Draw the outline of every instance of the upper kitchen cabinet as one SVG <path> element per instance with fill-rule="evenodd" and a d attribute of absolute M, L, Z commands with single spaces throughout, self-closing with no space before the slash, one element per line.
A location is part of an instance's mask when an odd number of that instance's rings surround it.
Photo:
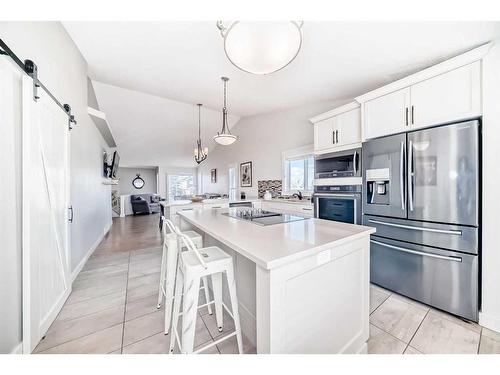
<path fill-rule="evenodd" d="M 459 120 L 477 117 L 481 116 L 481 66 L 479 61 L 451 71 L 416 84 L 411 87 L 411 101 L 412 109 L 411 123 L 413 128 L 418 128 Z"/>
<path fill-rule="evenodd" d="M 385 86 L 355 98 L 361 104 L 362 118 L 363 140 L 394 134 L 425 127 L 480 117 L 482 113 L 481 94 L 481 60 L 491 48 L 490 43 L 438 64 Z"/>
<path fill-rule="evenodd" d="M 398 133 L 407 130 L 409 123 L 410 88 L 405 88 L 371 100 L 364 104 L 364 121 L 365 139 L 374 138 L 390 134 Z"/>
<path fill-rule="evenodd" d="M 314 125 L 314 150 L 315 154 L 322 154 L 334 151 L 338 151 L 346 149 L 359 147 L 361 140 L 361 115 L 358 103 L 354 102 L 314 117 L 310 120 Z"/>
<path fill-rule="evenodd" d="M 333 118 L 328 118 L 314 124 L 314 150 L 327 150 L 334 147 L 335 141 L 334 122 Z"/>

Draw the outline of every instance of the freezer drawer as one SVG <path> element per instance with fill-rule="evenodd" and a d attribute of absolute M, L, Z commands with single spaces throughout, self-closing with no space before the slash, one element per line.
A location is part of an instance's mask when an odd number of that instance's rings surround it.
<path fill-rule="evenodd" d="M 409 220 L 363 215 L 363 225 L 374 227 L 377 231 L 377 236 L 392 239 L 396 239 L 407 242 L 450 250 L 474 254 L 478 254 L 478 237 L 479 229 L 475 227 L 470 227 L 454 225 L 420 222 Z"/>
<path fill-rule="evenodd" d="M 478 256 L 440 250 L 418 245 L 371 236 L 371 282 L 398 293 L 437 308 L 473 321 L 478 321 Z"/>

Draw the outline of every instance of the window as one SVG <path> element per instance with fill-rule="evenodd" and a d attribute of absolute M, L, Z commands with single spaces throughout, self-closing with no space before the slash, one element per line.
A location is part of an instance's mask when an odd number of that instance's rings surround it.
<path fill-rule="evenodd" d="M 195 194 L 196 189 L 194 175 L 192 174 L 168 174 L 168 201 L 187 199 Z"/>
<path fill-rule="evenodd" d="M 298 190 L 309 193 L 313 191 L 314 171 L 314 156 L 308 147 L 287 151 L 283 153 L 283 193 L 290 193 Z"/>

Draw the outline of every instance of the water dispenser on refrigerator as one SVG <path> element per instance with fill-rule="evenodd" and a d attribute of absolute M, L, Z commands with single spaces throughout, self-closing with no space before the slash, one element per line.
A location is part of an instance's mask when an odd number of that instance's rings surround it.
<path fill-rule="evenodd" d="M 379 169 L 370 169 L 366 170 L 366 174 L 367 204 L 390 205 L 390 173 L 389 168 L 383 168 Z"/>

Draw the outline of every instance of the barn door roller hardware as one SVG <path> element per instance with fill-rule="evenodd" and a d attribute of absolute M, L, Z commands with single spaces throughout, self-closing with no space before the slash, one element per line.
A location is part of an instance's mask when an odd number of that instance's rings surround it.
<path fill-rule="evenodd" d="M 13 51 L 0 39 L 0 55 L 5 55 L 10 57 L 16 65 L 17 65 L 29 76 L 33 79 L 33 98 L 35 102 L 40 98 L 38 94 L 38 89 L 40 88 L 45 91 L 48 96 L 67 114 L 68 118 L 68 126 L 70 131 L 77 122 L 71 112 L 71 106 L 68 104 L 61 104 L 57 99 L 43 84 L 38 78 L 38 69 L 36 64 L 31 60 L 21 61 Z"/>

